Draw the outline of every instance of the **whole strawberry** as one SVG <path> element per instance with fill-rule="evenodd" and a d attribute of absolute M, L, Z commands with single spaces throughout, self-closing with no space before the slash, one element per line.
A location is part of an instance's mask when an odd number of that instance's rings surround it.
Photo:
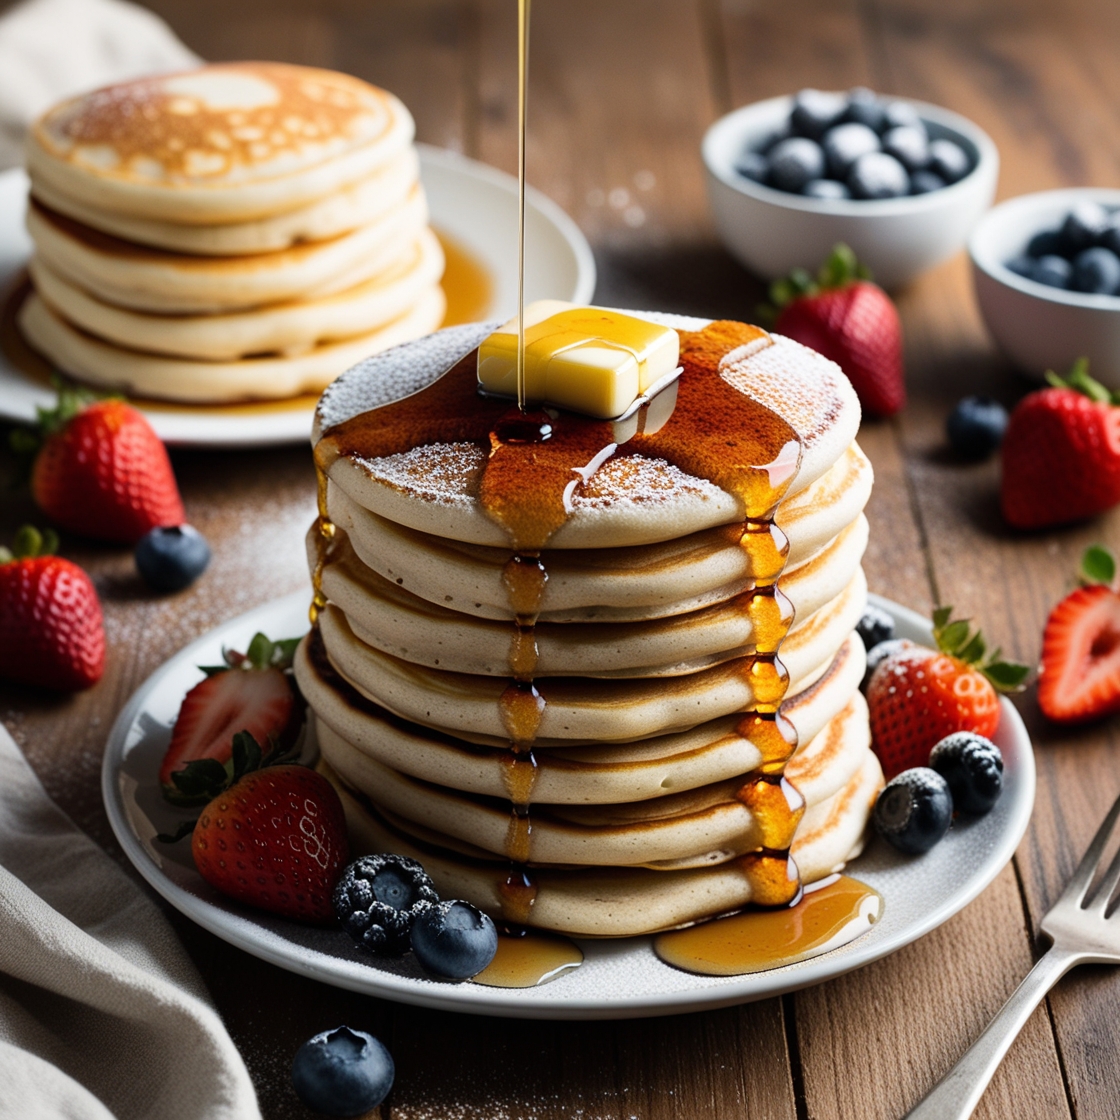
<path fill-rule="evenodd" d="M 192 854 L 199 873 L 217 891 L 248 905 L 311 924 L 329 924 L 336 920 L 331 894 L 349 858 L 344 810 L 337 792 L 328 781 L 309 767 L 285 762 L 276 752 L 263 757 L 259 743 L 243 731 L 234 737 L 232 774 L 227 788 L 221 789 L 203 809 L 197 821 L 185 825 L 178 835 L 159 837 L 171 843 L 190 831 Z"/>
<path fill-rule="evenodd" d="M 0 677 L 66 691 L 88 688 L 101 678 L 104 669 L 105 643 L 101 608 L 94 586 L 84 571 L 70 561 L 51 555 L 59 542 L 51 531 L 42 534 L 28 525 L 18 531 L 12 550 L 0 549 Z"/>
<path fill-rule="evenodd" d="M 1082 560 L 1080 578 L 1083 585 L 1064 598 L 1050 613 L 1044 629 L 1038 685 L 1038 700 L 1041 711 L 1050 720 L 1061 723 L 1080 723 L 1120 711 L 1120 596 L 1116 590 L 1117 563 L 1111 552 L 1098 545 L 1086 550 Z"/>
<path fill-rule="evenodd" d="M 167 452 L 145 417 L 120 399 L 92 400 L 88 394 L 62 388 L 56 409 L 39 411 L 40 442 L 31 475 L 31 491 L 39 507 L 60 527 L 83 536 L 132 545 L 155 527 L 180 525 L 187 520 Z"/>
<path fill-rule="evenodd" d="M 1001 505 L 1006 521 L 1015 528 L 1034 529 L 1077 521 L 1099 514 L 1120 502 L 1120 408 L 1114 395 L 1089 376 L 1087 362 L 1081 358 L 1065 381 L 1051 372 L 1046 375 L 1051 387 L 1027 395 L 1012 413 L 1002 447 Z"/>
<path fill-rule="evenodd" d="M 990 739 L 999 727 L 1000 709 L 998 693 L 1020 689 L 1029 671 L 1026 666 L 1000 660 L 998 649 L 985 659 L 986 647 L 981 633 L 972 631 L 968 620 L 951 620 L 951 607 L 942 607 L 933 613 L 935 649 L 915 645 L 902 649 L 880 662 L 871 677 L 867 692 L 873 748 L 888 780 L 907 769 L 928 765 L 930 752 L 942 738 L 959 731 L 971 731 Z"/>
<path fill-rule="evenodd" d="M 788 279 L 773 283 L 769 296 L 779 310 L 774 323 L 775 331 L 808 346 L 838 364 L 850 380 L 866 413 L 886 418 L 906 406 L 901 326 L 896 307 L 883 290 L 871 282 L 849 247 L 837 245 L 814 281 L 805 270 L 795 270 Z"/>

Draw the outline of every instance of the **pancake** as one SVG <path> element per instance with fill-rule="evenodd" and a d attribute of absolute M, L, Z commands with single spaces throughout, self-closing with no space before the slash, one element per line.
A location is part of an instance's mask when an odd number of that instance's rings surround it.
<path fill-rule="evenodd" d="M 351 339 L 324 344 L 298 356 L 256 357 L 224 362 L 191 361 L 121 348 L 84 333 L 53 312 L 37 294 L 30 294 L 20 310 L 17 323 L 26 340 L 60 370 L 94 386 L 150 398 L 193 403 L 218 403 L 251 400 L 283 399 L 321 389 L 358 358 L 376 349 L 393 346 L 431 330 L 443 318 L 447 301 L 439 285 L 429 288 L 404 316 L 369 333 Z"/>
<path fill-rule="evenodd" d="M 417 184 L 404 202 L 373 222 L 327 241 L 301 244 L 282 251 L 247 256 L 219 258 L 181 255 L 140 246 L 96 231 L 46 209 L 32 201 L 27 212 L 27 227 L 39 255 L 54 272 L 105 302 L 141 311 L 182 314 L 230 311 L 294 299 L 312 299 L 348 289 L 392 267 L 425 227 L 428 215 L 422 188 Z"/>
<path fill-rule="evenodd" d="M 475 348 L 499 324 L 483 324 L 441 331 L 407 348 L 379 354 L 344 374 L 324 395 L 317 410 L 312 439 L 328 477 L 359 506 L 397 524 L 443 538 L 495 547 L 510 547 L 507 532 L 484 512 L 476 495 L 489 451 L 479 443 L 462 441 L 427 444 L 403 453 L 371 460 L 337 450 L 337 434 L 348 419 L 413 392 L 432 382 Z M 572 495 L 570 517 L 548 540 L 549 549 L 626 547 L 671 540 L 717 526 L 743 521 L 740 501 L 707 480 L 698 479 L 662 460 L 626 454 L 624 446 Z M 859 402 L 840 368 L 810 349 L 777 334 L 756 339 L 758 345 L 730 352 L 720 363 L 720 374 L 749 398 L 760 402 L 791 424 L 802 443 L 801 459 L 786 500 L 822 477 L 853 442 L 860 420 Z M 671 326 L 683 324 L 682 361 L 688 362 L 689 344 L 709 345 L 702 320 L 648 315 Z"/>
<path fill-rule="evenodd" d="M 153 220 L 91 207 L 58 190 L 39 177 L 32 181 L 32 196 L 44 206 L 93 229 L 141 245 L 190 254 L 208 256 L 230 256 L 256 254 L 287 249 L 301 242 L 327 240 L 367 224 L 405 201 L 419 178 L 419 161 L 415 150 L 410 147 L 363 179 L 300 208 L 246 222 L 217 225 L 192 225 Z"/>
<path fill-rule="evenodd" d="M 343 682 L 327 661 L 320 645 L 309 638 L 296 651 L 295 670 L 301 691 L 311 707 L 324 756 L 355 788 L 372 789 L 361 781 L 361 755 L 424 781 L 490 797 L 509 797 L 508 748 L 474 743 L 396 717 Z M 634 742 L 543 747 L 536 753 L 537 771 L 533 794 L 548 804 L 588 804 L 642 801 L 732 778 L 755 770 L 764 761 L 758 747 L 740 732 L 738 714 L 717 718 L 690 730 Z M 866 727 L 866 715 L 858 689 L 866 664 L 861 641 L 853 634 L 817 683 L 782 702 L 782 714 L 796 728 L 802 744 L 789 767 L 790 776 L 815 802 L 834 792 L 834 778 L 828 765 L 839 749 L 824 730 L 847 709 Z M 850 734 L 843 742 L 859 741 Z"/>
<path fill-rule="evenodd" d="M 423 600 L 365 567 L 345 541 L 338 541 L 321 573 L 321 589 L 344 614 L 356 637 L 372 647 L 412 663 L 460 673 L 509 676 L 510 622 L 468 617 L 448 607 Z M 582 623 L 538 621 L 534 633 L 537 650 L 534 676 L 545 677 L 593 672 L 594 676 L 662 674 L 665 666 L 696 665 L 755 651 L 755 623 L 740 593 L 692 612 L 643 621 Z M 796 648 L 799 625 L 841 595 L 855 577 L 867 540 L 867 522 L 861 516 L 816 560 L 781 578 L 778 587 L 787 599 L 786 609 L 795 613 L 785 649 Z M 314 531 L 308 541 L 314 554 Z"/>
<path fill-rule="evenodd" d="M 546 701 L 536 741 L 542 744 L 550 740 L 619 742 L 682 730 L 724 715 L 751 709 L 755 700 L 748 659 L 736 657 L 696 671 L 677 673 L 675 664 L 660 676 L 610 678 L 609 674 L 543 679 L 538 690 Z M 337 671 L 363 695 L 405 719 L 441 729 L 453 728 L 464 738 L 484 737 L 509 742 L 498 704 L 509 678 L 479 676 L 426 668 L 378 651 L 358 640 L 342 611 L 330 604 L 319 614 L 319 626 L 329 659 Z M 806 687 L 825 673 L 861 615 L 866 603 L 866 583 L 861 569 L 844 594 L 810 618 L 781 647 L 792 693 Z"/>
<path fill-rule="evenodd" d="M 755 850 L 766 843 L 766 827 L 735 794 L 745 782 L 741 773 L 725 780 L 643 801 L 588 805 L 548 804 L 534 787 L 531 830 L 523 851 L 515 856 L 525 863 L 588 866 L 656 866 L 671 862 L 678 867 L 714 864 Z M 498 856 L 514 857 L 509 848 L 510 816 L 508 796 L 484 797 L 412 778 L 350 748 L 324 725 L 318 738 L 323 756 L 335 772 L 355 789 L 374 790 L 379 808 L 414 824 L 433 829 Z M 849 783 L 862 766 L 869 744 L 865 704 L 853 700 L 816 738 L 803 751 L 810 755 L 825 754 L 830 781 L 797 786 L 809 807 L 828 799 Z"/>
<path fill-rule="evenodd" d="M 28 145 L 28 166 L 32 179 L 86 207 L 161 222 L 202 225 L 245 222 L 298 209 L 366 178 L 407 148 L 415 131 L 410 114 L 395 97 L 353 77 L 325 70 L 276 63 L 244 62 L 212 64 L 184 73 L 128 81 L 64 101 L 48 111 L 32 127 Z"/>
<path fill-rule="evenodd" d="M 711 866 L 684 870 L 657 870 L 641 867 L 579 868 L 531 867 L 536 893 L 526 924 L 575 936 L 624 938 L 674 928 L 718 914 L 735 911 L 752 902 L 751 878 L 741 871 L 738 859 Z M 486 852 L 374 809 L 363 796 L 350 788 L 323 762 L 319 767 L 341 793 L 354 852 L 394 851 L 421 861 L 443 897 L 466 898 L 495 916 L 502 914 L 502 885 L 510 874 L 508 861 L 492 859 Z M 883 781 L 878 759 L 867 751 L 859 771 L 839 792 L 805 813 L 791 851 L 805 884 L 826 877 L 862 849 L 863 837 L 873 800 Z"/>
<path fill-rule="evenodd" d="M 750 555 L 740 546 L 737 534 L 720 527 L 665 542 L 621 549 L 554 550 L 547 559 L 549 578 L 542 597 L 539 618 L 542 622 L 623 621 L 682 613 L 723 600 L 745 589 L 752 577 Z M 366 567 L 422 599 L 481 618 L 511 620 L 512 614 L 502 573 L 510 552 L 506 549 L 462 543 L 408 529 L 361 508 L 338 485 L 328 485 L 327 511 Z M 872 489 L 872 470 L 858 445 L 853 443 L 838 462 L 814 483 L 782 503 L 775 519 L 790 540 L 785 579 L 819 556 L 858 521 Z"/>
<path fill-rule="evenodd" d="M 294 356 L 307 352 L 320 343 L 366 335 L 408 314 L 441 279 L 445 259 L 437 237 L 423 229 L 407 252 L 386 271 L 344 291 L 317 299 L 290 301 L 244 311 L 212 315 L 162 315 L 128 310 L 103 302 L 59 275 L 44 261 L 36 257 L 29 262 L 29 270 L 37 292 L 56 313 L 89 334 L 125 348 L 198 360 L 219 361 L 266 354 Z"/>

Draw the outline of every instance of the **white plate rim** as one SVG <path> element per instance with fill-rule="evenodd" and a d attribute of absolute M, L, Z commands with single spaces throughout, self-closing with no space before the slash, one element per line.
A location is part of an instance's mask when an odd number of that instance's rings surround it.
<path fill-rule="evenodd" d="M 1036 781 L 1032 743 L 1016 709 L 1003 698 L 999 739 L 1013 739 L 1017 791 L 999 841 L 948 900 L 892 938 L 874 938 L 874 930 L 853 943 L 799 964 L 733 979 L 714 987 L 634 997 L 619 995 L 606 1000 L 554 999 L 547 994 L 552 985 L 513 990 L 470 984 L 450 985 L 402 976 L 370 966 L 349 969 L 348 962 L 282 939 L 241 913 L 233 913 L 178 886 L 157 867 L 130 825 L 118 772 L 128 736 L 152 692 L 170 675 L 195 665 L 208 646 L 273 628 L 271 621 L 307 607 L 309 588 L 272 601 L 210 630 L 170 658 L 137 689 L 114 722 L 106 746 L 102 769 L 102 795 L 111 827 L 130 862 L 153 889 L 182 914 L 229 943 L 289 971 L 342 988 L 430 1009 L 518 1018 L 566 1020 L 634 1018 L 714 1009 L 793 992 L 838 977 L 896 952 L 946 922 L 980 894 L 1008 864 L 1024 834 L 1033 809 Z M 892 613 L 903 635 L 930 636 L 930 622 L 914 611 L 873 594 L 868 601 Z"/>
<path fill-rule="evenodd" d="M 202 408 L 188 412 L 143 410 L 160 438 L 171 446 L 242 449 L 302 443 L 309 440 L 314 406 L 306 408 L 246 415 L 211 413 Z M 568 253 L 575 278 L 570 290 L 552 292 L 553 297 L 579 303 L 591 302 L 597 277 L 594 257 L 588 241 L 573 219 L 553 200 L 530 185 L 526 193 L 527 210 L 536 212 L 557 235 Z M 417 142 L 422 177 L 426 168 L 485 185 L 516 208 L 517 179 L 505 172 L 451 150 Z M 0 417 L 19 422 L 34 422 L 36 405 L 50 406 L 54 393 L 31 381 L 0 354 Z M 0 171 L 0 196 L 26 196 L 26 174 L 21 168 Z M 7 233 L 15 242 L 27 240 L 20 230 L 12 230 L 17 216 L 12 206 L 0 206 L 0 239 Z M 495 277 L 516 270 L 516 262 L 493 254 L 482 262 Z M 454 236 L 447 212 L 432 206 L 431 225 Z M 13 257 L 0 277 L 0 289 L 4 290 L 23 263 Z M 480 254 L 484 251 L 477 244 L 471 249 Z"/>

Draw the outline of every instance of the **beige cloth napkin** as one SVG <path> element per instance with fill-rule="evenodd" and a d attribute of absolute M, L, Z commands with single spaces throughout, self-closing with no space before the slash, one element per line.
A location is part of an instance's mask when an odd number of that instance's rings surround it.
<path fill-rule="evenodd" d="M 48 797 L 10 735 L 0 725 L 0 1120 L 259 1120 L 260 1114 L 249 1075 L 189 958 L 158 908 L 89 837 L 79 831 Z"/>
<path fill-rule="evenodd" d="M 125 0 L 26 0 L 0 17 L 0 170 L 23 164 L 23 141 L 30 123 L 59 99 L 109 83 L 149 73 L 165 72 L 192 67 L 201 60 L 180 42 L 163 21 L 149 11 Z"/>

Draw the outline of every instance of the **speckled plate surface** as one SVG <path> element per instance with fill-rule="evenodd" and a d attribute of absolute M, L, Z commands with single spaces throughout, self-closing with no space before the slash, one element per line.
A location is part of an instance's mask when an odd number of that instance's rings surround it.
<path fill-rule="evenodd" d="M 517 180 L 503 172 L 450 151 L 418 143 L 422 179 L 428 196 L 432 226 L 460 246 L 489 277 L 489 303 L 479 311 L 479 319 L 505 319 L 517 313 Z M 295 401 L 208 408 L 204 406 L 140 406 L 161 438 L 170 444 L 216 447 L 244 447 L 307 442 L 315 400 L 307 397 Z M 575 222 L 554 202 L 536 190 L 527 191 L 526 224 L 526 300 L 549 298 L 589 303 L 595 287 L 596 271 L 591 249 Z M 32 248 L 24 226 L 28 179 L 21 169 L 0 172 L 0 294 L 20 275 Z M 17 421 L 33 421 L 37 406 L 51 405 L 55 395 L 46 385 L 19 369 L 0 350 L 0 416 Z"/>
<path fill-rule="evenodd" d="M 922 858 L 906 858 L 877 841 L 848 871 L 883 894 L 884 915 L 868 934 L 846 946 L 801 963 L 742 977 L 701 977 L 673 969 L 656 959 L 648 938 L 580 942 L 587 958 L 583 966 L 539 987 L 518 990 L 439 982 L 424 978 L 410 957 L 384 962 L 359 951 L 341 929 L 312 929 L 242 907 L 214 893 L 194 870 L 187 844 L 170 849 L 153 838 L 182 817 L 162 801 L 156 776 L 182 697 L 202 676 L 197 665 L 215 663 L 224 647 L 243 648 L 258 629 L 274 637 L 295 636 L 307 628 L 308 591 L 279 599 L 216 628 L 169 660 L 135 693 L 114 724 L 105 753 L 102 780 L 105 805 L 116 836 L 141 875 L 177 909 L 226 941 L 281 967 L 341 987 L 432 1008 L 513 1017 L 561 1019 L 627 1018 L 700 1010 L 764 998 L 816 984 L 886 956 L 945 922 L 983 890 L 1011 858 L 1030 817 L 1036 785 L 1031 742 L 1017 713 L 1005 699 L 998 741 L 1005 761 L 1005 791 L 989 816 L 956 824 L 944 842 Z M 872 597 L 896 618 L 899 636 L 929 643 L 929 623 L 911 610 Z"/>

